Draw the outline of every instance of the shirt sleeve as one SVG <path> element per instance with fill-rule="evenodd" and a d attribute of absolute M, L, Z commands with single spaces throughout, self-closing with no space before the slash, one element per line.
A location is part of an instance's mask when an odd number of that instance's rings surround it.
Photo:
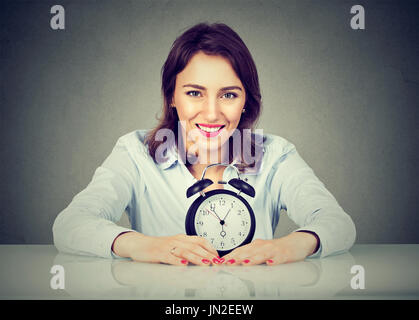
<path fill-rule="evenodd" d="M 134 182 L 138 177 L 138 171 L 121 139 L 119 139 L 112 151 L 101 166 L 96 169 L 92 179 L 86 188 L 76 195 L 68 206 L 56 218 L 53 225 L 53 233 L 54 243 L 59 252 L 96 256 L 108 258 L 116 258 L 111 249 L 113 241 L 120 233 L 133 230 L 116 225 L 116 222 L 120 220 L 122 214 L 131 201 L 134 190 Z"/>
<path fill-rule="evenodd" d="M 356 233 L 355 226 L 350 216 L 343 210 L 334 197 L 317 177 L 313 171 L 301 157 L 293 145 L 290 142 L 286 151 L 280 158 L 273 178 L 279 189 L 279 203 L 282 209 L 286 210 L 288 215 L 299 227 L 296 231 L 308 231 L 313 232 L 318 236 L 320 243 L 318 250 L 309 257 L 324 257 L 333 254 L 344 252 L 350 249 L 355 241 Z M 283 150 L 283 148 L 278 148 L 278 150 Z"/>

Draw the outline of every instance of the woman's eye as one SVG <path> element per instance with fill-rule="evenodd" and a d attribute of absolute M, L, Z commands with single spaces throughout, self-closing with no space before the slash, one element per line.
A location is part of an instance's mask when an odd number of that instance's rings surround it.
<path fill-rule="evenodd" d="M 233 93 L 226 93 L 222 96 L 228 99 L 233 99 L 237 97 L 237 95 Z"/>
<path fill-rule="evenodd" d="M 200 97 L 202 92 L 193 90 L 194 91 L 190 91 L 186 92 L 187 95 L 193 97 Z M 233 93 L 229 92 L 231 93 L 226 93 L 221 97 L 228 99 L 233 99 L 237 97 L 237 94 Z"/>
<path fill-rule="evenodd" d="M 186 94 L 190 96 L 196 97 L 200 95 L 200 92 L 198 91 L 188 91 Z"/>

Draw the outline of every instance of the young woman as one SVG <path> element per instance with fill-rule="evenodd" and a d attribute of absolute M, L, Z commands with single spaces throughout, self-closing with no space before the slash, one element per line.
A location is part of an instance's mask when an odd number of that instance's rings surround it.
<path fill-rule="evenodd" d="M 272 265 L 302 260 L 307 257 L 321 257 L 348 250 L 355 242 L 355 228 L 353 222 L 297 152 L 295 146 L 281 137 L 270 134 L 259 135 L 253 134 L 246 136 L 245 131 L 254 129 L 261 110 L 261 98 L 256 67 L 249 51 L 239 36 L 227 25 L 201 23 L 185 31 L 174 43 L 162 70 L 162 90 L 164 101 L 162 117 L 154 130 L 137 130 L 121 137 L 106 160 L 95 172 L 92 180 L 57 217 L 53 225 L 54 243 L 60 251 L 106 257 L 128 257 L 136 261 L 155 262 L 177 265 L 193 264 L 207 266 L 212 264 L 243 265 L 267 264 Z M 186 189 L 200 178 L 204 169 L 212 163 L 233 163 L 256 192 L 255 198 L 247 198 L 255 213 L 257 228 L 252 242 L 238 248 L 221 258 L 205 238 L 185 235 L 185 216 L 193 200 L 186 198 Z M 214 166 L 207 169 L 205 177 L 216 182 L 203 191 L 230 187 L 216 181 L 227 181 L 236 175 L 232 167 Z M 283 238 L 273 239 L 273 234 L 278 222 L 280 209 L 286 209 L 289 216 L 300 228 Z M 131 229 L 115 225 L 125 210 L 129 213 Z M 240 137 L 240 151 L 232 147 L 235 136 Z M 251 150 L 254 157 L 245 156 L 244 150 Z"/>

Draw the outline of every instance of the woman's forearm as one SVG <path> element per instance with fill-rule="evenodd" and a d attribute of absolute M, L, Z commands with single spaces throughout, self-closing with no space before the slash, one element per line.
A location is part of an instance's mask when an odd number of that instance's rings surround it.
<path fill-rule="evenodd" d="M 309 256 L 317 252 L 320 246 L 320 240 L 317 234 L 311 231 L 304 230 L 300 230 L 295 233 L 302 233 L 304 238 L 305 238 L 307 247 L 308 248 L 308 252 L 310 252 L 306 255 Z"/>
<path fill-rule="evenodd" d="M 271 240 L 282 249 L 286 248 L 288 249 L 281 253 L 286 255 L 285 260 L 287 262 L 298 261 L 302 260 L 308 256 L 312 255 L 316 250 L 318 246 L 318 242 L 317 237 L 310 233 L 306 232 L 292 232 L 286 236 Z"/>
<path fill-rule="evenodd" d="M 292 235 L 296 237 L 301 241 L 301 245 L 303 246 L 306 251 L 306 256 L 309 256 L 313 254 L 318 250 L 319 246 L 319 239 L 314 233 L 305 231 L 297 231 L 299 232 L 294 232 Z"/>
<path fill-rule="evenodd" d="M 127 231 L 129 232 L 124 232 L 118 235 L 115 239 L 112 246 L 112 251 L 117 255 L 121 257 L 126 257 L 131 258 L 135 250 L 136 254 L 142 253 L 146 254 L 147 248 L 150 242 L 150 237 L 144 235 L 138 232 L 132 231 Z"/>

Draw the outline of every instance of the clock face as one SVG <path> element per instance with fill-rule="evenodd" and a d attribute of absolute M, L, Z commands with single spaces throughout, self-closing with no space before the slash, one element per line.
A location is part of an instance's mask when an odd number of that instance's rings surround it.
<path fill-rule="evenodd" d="M 247 240 L 249 235 L 254 227 L 254 219 L 253 212 L 251 213 L 245 203 L 233 193 L 217 193 L 210 196 L 206 196 L 197 208 L 194 220 L 194 225 L 196 234 L 208 240 L 217 251 L 230 251 L 242 244 Z"/>

